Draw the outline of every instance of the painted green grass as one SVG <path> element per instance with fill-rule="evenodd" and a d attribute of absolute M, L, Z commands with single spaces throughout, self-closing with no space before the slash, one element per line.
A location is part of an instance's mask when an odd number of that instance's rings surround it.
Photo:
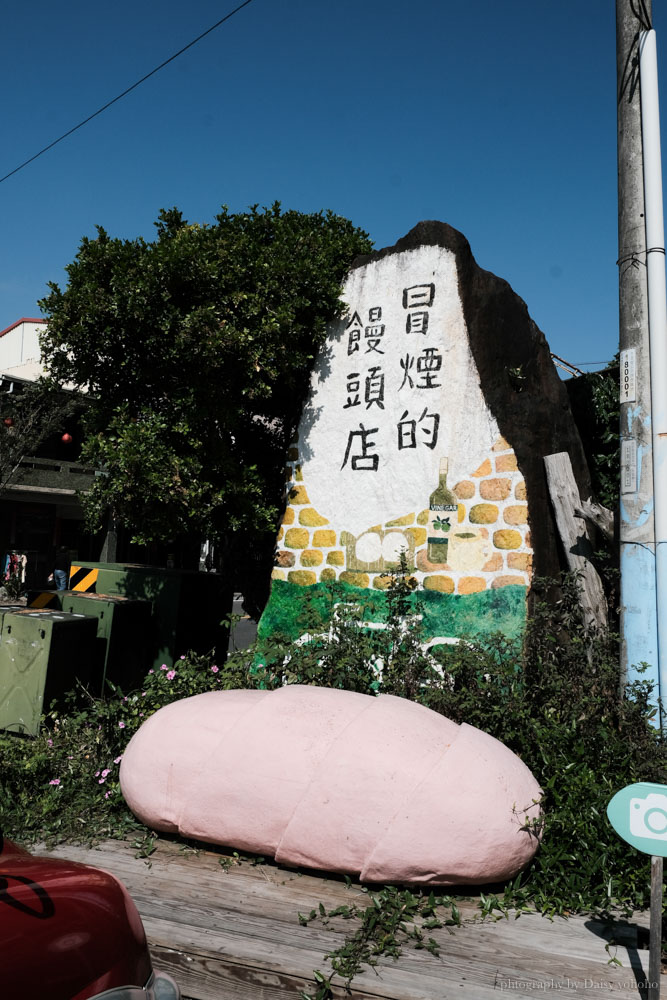
<path fill-rule="evenodd" d="M 451 637 L 469 636 L 478 639 L 500 632 L 509 638 L 520 638 L 523 633 L 526 617 L 526 586 L 510 585 L 505 587 L 467 595 L 446 595 L 435 591 L 418 590 L 410 596 L 413 612 L 423 615 L 423 637 L 425 642 L 436 636 Z M 320 583 L 305 587 L 283 581 L 273 581 L 269 602 L 260 620 L 258 633 L 260 640 L 279 635 L 293 641 L 306 632 L 316 632 L 327 628 L 336 603 L 342 602 L 360 605 L 365 620 L 379 622 L 387 621 L 388 597 L 386 592 L 354 587 L 344 583 Z"/>

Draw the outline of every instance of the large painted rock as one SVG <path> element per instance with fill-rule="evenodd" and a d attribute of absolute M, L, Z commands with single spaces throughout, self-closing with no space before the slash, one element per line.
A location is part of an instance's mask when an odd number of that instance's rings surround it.
<path fill-rule="evenodd" d="M 297 435 L 288 453 L 286 507 L 279 533 L 269 602 L 260 623 L 260 639 L 278 632 L 299 639 L 304 606 L 310 597 L 324 609 L 328 587 L 335 583 L 347 601 L 363 605 L 365 619 L 382 623 L 386 613 L 386 590 L 401 551 L 420 586 L 413 599 L 426 640 L 499 631 L 516 638 L 522 633 L 532 576 L 557 576 L 560 566 L 559 544 L 544 474 L 543 456 L 567 451 L 583 498 L 591 492 L 584 454 L 565 390 L 552 362 L 547 342 L 529 315 L 526 306 L 505 281 L 478 267 L 464 236 L 444 223 L 422 222 L 394 246 L 356 261 L 342 289 L 348 315 L 332 325 L 315 367 Z"/>
<path fill-rule="evenodd" d="M 121 789 L 131 810 L 151 828 L 275 857 L 281 863 L 360 875 L 366 881 L 454 884 L 494 882 L 512 877 L 533 857 L 539 839 L 525 827 L 539 816 L 540 789 L 528 768 L 503 744 L 476 728 L 457 724 L 418 704 L 388 695 L 375 697 L 338 690 L 294 685 L 274 691 L 241 690 L 205 693 L 165 706 L 143 724 L 126 748 L 120 771 Z"/>

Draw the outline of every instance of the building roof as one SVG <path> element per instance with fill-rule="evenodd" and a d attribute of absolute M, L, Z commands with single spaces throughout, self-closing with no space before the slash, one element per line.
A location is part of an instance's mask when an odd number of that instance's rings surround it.
<path fill-rule="evenodd" d="M 34 318 L 24 317 L 16 321 L 6 328 L 0 331 L 0 337 L 1 337 L 8 333 L 19 325 L 23 323 L 33 323 L 44 324 L 48 321 L 42 318 Z"/>

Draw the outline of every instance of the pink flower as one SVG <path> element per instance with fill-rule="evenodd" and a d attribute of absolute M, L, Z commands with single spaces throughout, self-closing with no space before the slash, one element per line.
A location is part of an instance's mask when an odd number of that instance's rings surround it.
<path fill-rule="evenodd" d="M 126 724 L 125 723 L 124 721 L 120 721 L 118 724 L 119 728 L 124 729 Z"/>
<path fill-rule="evenodd" d="M 111 795 L 110 791 L 106 791 L 104 796 L 106 800 Z"/>
<path fill-rule="evenodd" d="M 184 660 L 186 658 L 185 655 L 182 654 L 180 657 L 181 660 Z"/>
<path fill-rule="evenodd" d="M 61 782 L 59 778 L 54 778 L 56 779 L 51 779 L 49 783 L 50 785 L 59 786 Z"/>
<path fill-rule="evenodd" d="M 173 679 L 176 675 L 176 671 L 174 670 L 169 670 L 166 675 L 168 680 L 173 680 Z"/>
<path fill-rule="evenodd" d="M 120 763 L 122 759 L 122 755 L 119 755 L 118 757 L 114 759 L 114 764 L 118 764 Z"/>
<path fill-rule="evenodd" d="M 98 776 L 99 778 L 100 772 L 100 771 L 96 771 L 94 776 L 97 778 Z"/>
<path fill-rule="evenodd" d="M 47 741 L 46 740 L 48 746 L 53 746 L 53 740 L 49 738 Z"/>
<path fill-rule="evenodd" d="M 219 669 L 217 665 L 212 665 L 211 667 L 211 671 L 214 673 L 218 673 Z"/>
<path fill-rule="evenodd" d="M 161 670 L 166 671 L 168 670 L 168 668 L 166 664 L 162 664 L 160 668 Z"/>
<path fill-rule="evenodd" d="M 105 778 L 100 778 L 98 782 L 100 784 L 105 783 Z"/>
<path fill-rule="evenodd" d="M 153 674 L 155 670 L 151 669 L 149 670 L 149 674 Z"/>
<path fill-rule="evenodd" d="M 141 696 L 144 697 L 146 697 L 147 692 L 145 691 L 143 691 Z"/>
<path fill-rule="evenodd" d="M 110 773 L 110 769 L 104 769 L 101 773 L 103 778 L 107 778 L 105 777 Z"/>

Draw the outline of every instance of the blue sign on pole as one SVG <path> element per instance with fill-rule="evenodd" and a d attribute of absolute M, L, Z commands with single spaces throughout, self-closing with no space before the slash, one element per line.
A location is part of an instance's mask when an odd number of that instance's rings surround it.
<path fill-rule="evenodd" d="M 627 786 L 615 794 L 607 806 L 607 815 L 612 826 L 621 838 L 643 853 L 656 856 L 667 857 L 667 785 L 642 782 Z"/>

